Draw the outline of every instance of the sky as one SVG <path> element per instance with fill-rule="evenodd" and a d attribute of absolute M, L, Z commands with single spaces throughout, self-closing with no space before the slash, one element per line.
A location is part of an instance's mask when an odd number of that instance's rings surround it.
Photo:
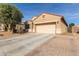
<path fill-rule="evenodd" d="M 33 18 L 31 17 L 37 16 L 41 14 L 47 12 L 45 13 L 50 13 L 64 16 L 65 20 L 67 23 L 68 24 L 72 23 L 79 24 L 79 4 L 77 3 L 71 3 L 73 4 L 69 3 L 71 4 L 67 3 L 15 3 L 17 4 L 13 4 L 23 13 L 24 16 L 23 21 L 31 20 Z"/>

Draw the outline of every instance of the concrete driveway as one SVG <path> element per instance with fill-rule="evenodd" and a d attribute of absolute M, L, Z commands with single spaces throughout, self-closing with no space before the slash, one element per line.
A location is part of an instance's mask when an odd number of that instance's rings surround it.
<path fill-rule="evenodd" d="M 29 33 L 27 34 L 26 34 L 16 37 L 9 38 L 8 40 L 0 40 L 0 55 L 7 56 L 21 56 L 25 55 L 31 51 L 38 46 L 42 44 L 53 37 L 55 36 L 52 34 L 47 34 L 33 33 Z"/>
<path fill-rule="evenodd" d="M 79 56 L 79 34 L 77 38 L 77 35 L 71 35 L 73 34 L 67 35 L 69 34 L 65 35 L 57 35 L 53 38 L 42 45 L 38 47 L 32 51 L 28 54 L 26 55 L 35 56 Z"/>

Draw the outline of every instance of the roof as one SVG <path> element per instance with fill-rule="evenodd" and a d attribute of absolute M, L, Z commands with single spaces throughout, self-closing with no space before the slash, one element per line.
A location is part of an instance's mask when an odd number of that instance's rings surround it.
<path fill-rule="evenodd" d="M 37 19 L 37 18 L 43 14 L 47 14 L 56 16 L 61 17 L 65 17 L 61 15 L 59 15 L 48 13 L 43 13 L 38 16 L 34 16 L 37 17 L 31 21 L 33 21 Z M 33 16 L 32 18 L 34 18 Z"/>
<path fill-rule="evenodd" d="M 38 16 L 35 16 L 37 17 L 30 21 L 33 21 L 37 19 L 40 15 L 45 14 L 54 15 L 62 18 L 64 22 L 66 25 L 67 27 L 68 25 L 66 21 L 65 22 L 64 16 L 55 14 L 47 13 L 43 13 Z"/>
<path fill-rule="evenodd" d="M 37 16 L 33 16 L 35 17 L 32 17 L 32 21 L 37 18 Z"/>
<path fill-rule="evenodd" d="M 42 13 L 44 14 L 55 15 L 55 16 L 64 17 L 61 15 L 54 14 L 48 13 Z"/>
<path fill-rule="evenodd" d="M 65 20 L 63 15 L 62 18 L 62 19 L 66 25 L 67 26 L 68 26 L 67 22 Z"/>

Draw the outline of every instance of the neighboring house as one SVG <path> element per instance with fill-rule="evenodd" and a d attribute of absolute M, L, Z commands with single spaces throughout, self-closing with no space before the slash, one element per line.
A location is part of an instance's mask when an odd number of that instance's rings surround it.
<path fill-rule="evenodd" d="M 2 24 L 0 24 L 0 31 L 4 31 L 4 25 Z"/>
<path fill-rule="evenodd" d="M 33 32 L 42 33 L 50 33 L 55 34 L 66 33 L 67 31 L 68 26 L 65 20 L 64 21 L 64 17 L 59 15 L 52 14 L 46 13 L 44 13 L 36 17 L 33 17 L 31 21 L 28 21 L 28 24 L 30 24 L 30 27 L 29 32 Z"/>
<path fill-rule="evenodd" d="M 72 33 L 79 33 L 79 25 L 76 25 L 72 27 Z"/>
<path fill-rule="evenodd" d="M 17 32 L 23 32 L 25 30 L 25 26 L 24 23 L 20 23 L 22 24 L 16 24 L 16 27 L 15 28 Z"/>
<path fill-rule="evenodd" d="M 13 30 L 13 32 L 18 32 L 26 30 L 25 29 L 25 24 L 23 22 L 20 24 L 16 24 Z M 0 32 L 5 31 L 5 29 L 4 24 L 0 24 Z"/>

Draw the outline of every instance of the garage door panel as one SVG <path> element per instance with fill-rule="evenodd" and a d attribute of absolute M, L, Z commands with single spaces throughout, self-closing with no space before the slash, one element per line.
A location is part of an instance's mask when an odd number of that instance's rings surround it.
<path fill-rule="evenodd" d="M 42 24 L 44 25 L 36 25 L 36 32 L 41 33 L 55 33 L 55 24 L 44 24 L 46 25 Z"/>

